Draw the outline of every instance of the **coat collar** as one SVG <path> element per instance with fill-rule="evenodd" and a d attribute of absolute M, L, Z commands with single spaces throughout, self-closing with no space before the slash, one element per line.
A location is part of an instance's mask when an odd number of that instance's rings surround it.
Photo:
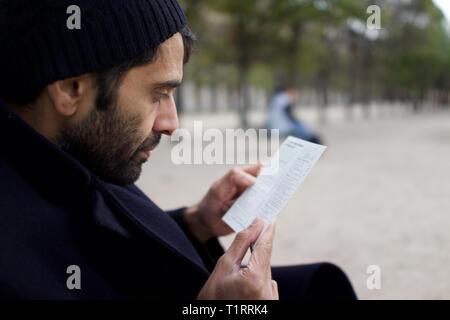
<path fill-rule="evenodd" d="M 66 201 L 74 198 L 74 195 L 86 194 L 91 182 L 91 174 L 81 163 L 52 143 L 24 121 L 0 99 L 0 144 L 4 155 L 35 188 L 46 195 L 58 201 Z"/>
<path fill-rule="evenodd" d="M 175 220 L 160 208 L 134 185 L 122 187 L 95 179 L 94 184 L 99 183 L 98 188 L 102 194 L 110 200 L 116 202 L 115 205 L 131 222 L 159 242 L 162 245 L 181 256 L 186 260 L 194 264 L 200 271 L 206 275 L 209 273 L 206 268 L 201 258 L 184 232 L 175 221 Z"/>
<path fill-rule="evenodd" d="M 108 202 L 149 235 L 168 248 L 192 263 L 206 275 L 207 271 L 199 256 L 184 233 L 173 219 L 148 198 L 143 196 L 138 196 L 127 188 L 122 187 L 103 182 L 73 157 L 59 148 L 26 123 L 0 99 L 0 154 L 9 159 L 9 161 L 24 178 L 32 184 L 34 188 L 46 197 L 58 203 L 68 204 L 78 202 L 83 198 L 91 199 L 92 188 L 97 189 L 105 197 L 109 198 Z M 107 206 L 102 206 L 103 210 L 107 210 Z"/>

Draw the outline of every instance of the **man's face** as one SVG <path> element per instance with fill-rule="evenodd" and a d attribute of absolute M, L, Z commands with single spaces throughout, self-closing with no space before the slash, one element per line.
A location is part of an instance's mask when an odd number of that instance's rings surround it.
<path fill-rule="evenodd" d="M 176 108 L 173 98 L 173 91 L 181 82 L 183 74 L 183 65 L 184 49 L 182 36 L 178 33 L 159 46 L 155 62 L 134 68 L 126 73 L 117 92 L 117 99 L 105 110 L 92 107 L 82 119 L 63 128 L 59 139 L 61 147 L 75 157 L 101 178 L 106 181 L 122 185 L 134 183 L 140 175 L 142 165 L 149 158 L 149 151 L 155 148 L 159 142 L 162 134 L 171 135 L 178 127 Z"/>
<path fill-rule="evenodd" d="M 291 100 L 293 102 L 297 101 L 299 98 L 299 93 L 297 89 L 293 88 L 289 88 L 287 91 L 287 93 L 288 93 Z"/>

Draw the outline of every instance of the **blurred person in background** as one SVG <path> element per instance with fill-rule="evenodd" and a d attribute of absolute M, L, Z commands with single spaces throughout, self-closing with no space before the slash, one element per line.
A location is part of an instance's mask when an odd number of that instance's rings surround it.
<path fill-rule="evenodd" d="M 281 137 L 291 135 L 310 142 L 321 144 L 322 140 L 309 125 L 302 121 L 301 121 L 294 116 L 294 106 L 299 97 L 299 91 L 293 87 L 281 85 L 275 91 L 270 101 L 269 106 L 267 124 L 267 129 L 278 129 Z"/>

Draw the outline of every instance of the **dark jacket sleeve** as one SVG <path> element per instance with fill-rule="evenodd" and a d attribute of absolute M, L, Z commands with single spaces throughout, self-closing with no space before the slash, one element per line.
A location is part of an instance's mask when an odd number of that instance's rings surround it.
<path fill-rule="evenodd" d="M 286 115 L 290 120 L 290 121 L 294 122 L 298 122 L 298 121 L 294 115 L 293 112 L 293 106 L 294 105 L 290 104 L 288 105 L 287 105 L 285 109 L 284 110 L 284 111 Z"/>
<path fill-rule="evenodd" d="M 179 225 L 185 233 L 194 246 L 197 251 L 201 257 L 205 265 L 211 273 L 214 268 L 218 259 L 224 254 L 224 250 L 217 238 L 213 238 L 209 240 L 205 243 L 202 243 L 196 239 L 196 238 L 189 230 L 185 222 L 183 213 L 188 207 L 182 207 L 177 209 L 173 210 L 166 211 Z"/>

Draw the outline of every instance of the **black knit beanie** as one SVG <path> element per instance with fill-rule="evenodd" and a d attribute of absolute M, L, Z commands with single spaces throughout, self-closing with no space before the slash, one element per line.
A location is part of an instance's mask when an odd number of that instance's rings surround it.
<path fill-rule="evenodd" d="M 85 73 L 99 71 L 116 65 L 143 54 L 150 49 L 156 47 L 186 26 L 186 19 L 182 10 L 176 0 L 0 0 L 0 98 L 7 101 L 18 98 L 23 94 L 38 91 L 50 83 Z M 67 24 L 72 12 L 67 8 L 72 5 L 77 5 L 80 9 L 80 29 L 69 29 Z"/>

